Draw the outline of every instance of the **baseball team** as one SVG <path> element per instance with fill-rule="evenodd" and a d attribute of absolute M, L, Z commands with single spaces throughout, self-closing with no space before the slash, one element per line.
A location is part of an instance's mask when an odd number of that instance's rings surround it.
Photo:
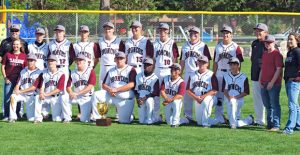
<path fill-rule="evenodd" d="M 300 51 L 299 47 L 300 39 L 298 33 L 290 33 L 287 42 L 288 52 L 284 64 L 283 57 L 275 43 L 275 37 L 268 34 L 268 26 L 262 23 L 257 24 L 254 28 L 257 39 L 252 42 L 251 63 L 251 79 L 254 105 L 256 120 L 252 114 L 242 119 L 242 108 L 244 104 L 244 97 L 250 94 L 249 81 L 246 74 L 242 73 L 243 52 L 239 45 L 233 41 L 233 31 L 231 27 L 225 25 L 221 30 L 223 39 L 215 46 L 212 58 L 208 46 L 200 40 L 200 29 L 195 26 L 189 28 L 189 40 L 182 47 L 180 53 L 176 43 L 170 36 L 170 26 L 166 23 L 160 23 L 158 27 L 159 38 L 153 43 L 143 35 L 143 25 L 138 21 L 133 21 L 131 25 L 132 36 L 125 42 L 114 34 L 115 28 L 113 23 L 109 22 L 103 23 L 103 35 L 96 44 L 89 40 L 89 27 L 85 25 L 80 26 L 80 42 L 72 43 L 65 37 L 66 29 L 61 24 L 55 27 L 55 39 L 48 43 L 44 41 L 45 31 L 42 27 L 35 30 L 36 41 L 28 45 L 20 36 L 20 26 L 13 24 L 10 29 L 10 36 L 1 42 L 0 53 L 1 69 L 4 80 L 3 101 L 3 120 L 13 123 L 24 116 L 25 106 L 27 120 L 38 124 L 51 115 L 53 121 L 68 123 L 72 120 L 72 104 L 78 104 L 78 118 L 82 122 L 93 122 L 101 117 L 97 109 L 97 103 L 113 104 L 116 108 L 116 118 L 119 123 L 130 123 L 134 120 L 133 110 L 137 102 L 139 123 L 147 125 L 165 122 L 172 127 L 178 127 L 184 124 L 194 123 L 205 128 L 218 124 L 228 124 L 232 130 L 247 125 L 266 126 L 269 131 L 279 131 L 281 117 L 280 100 L 281 80 L 285 80 L 288 99 L 289 115 L 287 124 L 283 131 L 284 134 L 291 134 L 296 130 L 300 130 L 300 111 L 298 100 L 300 85 Z M 97 83 L 95 67 L 100 62 L 100 71 L 99 80 L 100 90 L 95 91 L 94 87 Z M 69 67 L 74 61 L 76 65 L 74 70 L 70 71 Z M 164 120 L 159 110 L 164 107 Z M 224 114 L 224 107 L 226 103 L 227 118 Z M 214 108 L 214 117 L 210 116 Z M 181 117 L 182 105 L 184 109 Z"/>

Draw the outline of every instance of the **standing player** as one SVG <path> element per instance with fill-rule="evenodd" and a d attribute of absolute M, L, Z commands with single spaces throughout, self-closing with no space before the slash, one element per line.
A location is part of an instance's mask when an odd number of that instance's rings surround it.
<path fill-rule="evenodd" d="M 164 99 L 163 104 L 165 107 L 165 111 L 166 121 L 168 125 L 171 125 L 171 127 L 179 127 L 180 123 L 180 115 L 182 104 L 182 100 L 184 93 L 185 88 L 185 84 L 182 78 L 180 77 L 181 73 L 181 67 L 178 63 L 174 63 L 171 67 L 170 65 L 171 71 L 171 75 L 166 76 L 163 80 L 161 87 L 161 94 Z"/>
<path fill-rule="evenodd" d="M 100 61 L 101 61 L 100 72 L 99 80 L 100 86 L 101 87 L 105 76 L 110 69 L 114 67 L 115 67 L 115 55 L 118 51 L 125 52 L 125 45 L 123 41 L 121 39 L 114 35 L 115 28 L 113 23 L 109 22 L 107 22 L 103 24 L 104 34 L 104 36 L 99 39 L 99 43 L 101 56 Z"/>
<path fill-rule="evenodd" d="M 153 44 L 154 48 L 155 69 L 155 73 L 157 76 L 159 80 L 159 85 L 161 85 L 163 78 L 171 73 L 169 68 L 172 64 L 177 62 L 178 54 L 178 49 L 177 45 L 175 41 L 169 37 L 170 31 L 169 25 L 166 23 L 160 23 L 158 28 L 159 32 L 159 36 L 160 38 Z M 162 121 L 161 117 L 159 116 L 160 108 L 160 96 L 155 97 L 154 113 L 156 121 Z"/>
<path fill-rule="evenodd" d="M 242 52 L 238 44 L 232 41 L 232 36 L 233 38 L 232 31 L 233 33 L 232 28 L 228 26 L 224 26 L 221 31 L 223 35 L 223 41 L 217 44 L 215 48 L 214 55 L 214 59 L 213 70 L 217 77 L 218 81 L 218 86 L 219 90 L 217 94 L 218 101 L 217 102 L 215 114 L 216 120 L 220 123 L 224 123 L 226 122 L 226 118 L 224 117 L 223 110 L 223 101 L 224 95 L 222 91 L 222 85 L 224 75 L 228 73 L 230 69 L 230 67 L 228 63 L 231 58 L 236 57 L 238 58 L 240 62 L 243 62 L 243 57 Z M 236 117 L 239 118 L 239 116 Z"/>
<path fill-rule="evenodd" d="M 235 129 L 238 127 L 240 127 L 248 125 L 253 124 L 254 119 L 252 115 L 249 115 L 247 118 L 243 119 L 243 120 L 237 117 L 241 115 L 240 111 L 244 103 L 244 97 L 249 94 L 249 84 L 248 79 L 246 75 L 240 72 L 240 62 L 238 58 L 234 57 L 229 60 L 230 72 L 224 75 L 222 88 L 224 91 L 225 100 L 227 104 L 227 111 L 230 125 L 231 129 Z"/>
<path fill-rule="evenodd" d="M 43 119 L 41 112 L 42 108 L 42 104 L 46 103 L 51 104 L 52 110 L 52 120 L 56 122 L 62 121 L 61 115 L 62 113 L 62 96 L 64 88 L 65 78 L 65 73 L 57 68 L 57 60 L 56 56 L 52 55 L 51 54 L 48 58 L 48 70 L 45 71 L 42 76 L 41 83 L 41 87 L 39 96 L 36 98 L 35 107 L 35 119 L 34 123 L 41 123 Z M 70 121 L 65 121 L 66 124 Z"/>
<path fill-rule="evenodd" d="M 14 123 L 17 119 L 16 109 L 17 107 L 17 102 L 27 103 L 26 104 L 26 113 L 28 121 L 34 121 L 34 106 L 35 102 L 36 90 L 38 86 L 42 71 L 37 68 L 35 64 L 37 60 L 37 57 L 33 54 L 29 54 L 27 57 L 28 67 L 24 68 L 20 73 L 20 77 L 17 84 L 14 89 L 13 93 L 10 98 L 10 104 L 11 102 L 10 109 L 10 115 L 9 117 L 10 121 L 8 122 Z"/>
<path fill-rule="evenodd" d="M 93 98 L 93 119 L 99 119 L 100 116 L 97 110 L 97 103 L 101 103 L 105 102 L 109 104 L 113 104 L 117 107 L 117 111 L 119 116 L 119 123 L 130 123 L 132 120 L 132 115 L 134 104 L 134 92 L 136 73 L 135 69 L 133 67 L 126 64 L 126 56 L 124 52 L 117 52 L 115 57 L 116 63 L 116 67 L 110 69 L 104 79 L 104 83 L 102 85 L 103 89 L 94 93 Z"/>
<path fill-rule="evenodd" d="M 89 27 L 85 25 L 81 25 L 83 26 L 80 26 L 80 31 L 81 41 L 74 44 L 73 46 L 75 54 L 76 57 L 79 54 L 81 54 L 85 56 L 86 57 L 87 65 L 88 66 L 94 68 L 94 66 L 96 66 L 99 60 L 98 58 L 100 57 L 100 53 L 98 45 L 96 43 L 89 41 L 89 36 L 90 32 L 89 31 Z"/>
<path fill-rule="evenodd" d="M 147 57 L 153 58 L 154 53 L 153 48 L 151 41 L 142 35 L 142 24 L 138 21 L 133 21 L 130 27 L 132 31 L 133 35 L 132 38 L 128 39 L 126 43 L 125 44 L 125 52 L 127 56 L 127 64 L 135 68 L 138 75 L 141 71 L 142 73 L 142 63 L 144 58 Z"/>
<path fill-rule="evenodd" d="M 80 120 L 82 122 L 89 122 L 92 108 L 92 104 L 91 101 L 94 90 L 94 87 L 96 83 L 96 75 L 93 69 L 92 68 L 87 66 L 86 62 L 90 61 L 88 60 L 85 55 L 79 54 L 78 54 L 76 59 L 77 69 L 71 72 L 71 75 L 68 81 L 67 88 L 67 92 L 69 93 L 70 97 L 72 103 L 78 103 L 80 107 L 81 111 Z M 74 87 L 74 92 L 72 89 L 72 84 Z"/>
<path fill-rule="evenodd" d="M 204 42 L 200 41 L 200 29 L 194 26 L 189 29 L 189 33 L 190 40 L 183 45 L 180 60 L 180 64 L 183 69 L 185 69 L 184 81 L 188 81 L 188 78 L 191 73 L 193 73 L 198 70 L 198 68 L 197 63 L 196 63 L 199 56 L 204 55 L 210 60 L 211 60 L 210 52 L 209 51 L 208 47 Z M 184 112 L 185 118 L 183 118 L 180 122 L 185 124 L 188 123 L 193 122 L 193 116 L 192 118 L 193 108 L 193 98 L 191 97 L 186 93 L 184 96 Z"/>
<path fill-rule="evenodd" d="M 252 50 L 251 57 L 251 77 L 252 83 L 254 108 L 256 116 L 255 125 L 258 126 L 263 126 L 265 123 L 265 108 L 263 104 L 261 93 L 261 90 L 259 82 L 259 74 L 261 69 L 262 59 L 263 52 L 265 51 L 265 47 L 264 42 L 265 38 L 268 34 L 268 26 L 262 23 L 258 23 L 254 29 L 255 30 L 256 40 L 252 42 L 251 46 Z"/>
<path fill-rule="evenodd" d="M 58 69 L 62 71 L 65 75 L 65 77 L 69 77 L 69 65 L 71 65 L 75 57 L 75 53 L 71 42 L 65 38 L 65 27 L 61 25 L 57 25 L 55 29 L 54 28 L 55 34 L 55 40 L 51 41 L 49 44 L 49 55 L 52 55 L 56 57 Z M 65 80 L 64 86 L 64 90 L 61 95 L 62 101 L 62 113 L 64 121 L 67 122 L 71 121 L 71 116 L 72 114 L 71 109 L 71 105 L 69 102 L 69 97 L 65 89 L 66 88 L 67 80 Z"/>
<path fill-rule="evenodd" d="M 154 62 L 152 58 L 146 58 L 143 64 L 144 64 L 144 71 L 136 76 L 136 84 L 135 88 L 136 94 L 136 99 L 138 104 L 139 110 L 138 108 L 139 116 L 139 122 L 142 124 L 151 124 L 155 122 L 154 107 L 154 97 L 158 97 L 159 95 L 159 81 L 157 76 L 155 75 L 154 70 Z"/>
<path fill-rule="evenodd" d="M 216 77 L 213 72 L 208 69 L 209 63 L 208 65 L 209 61 L 206 56 L 200 56 L 197 61 L 198 67 L 199 65 L 199 70 L 194 72 L 189 76 L 186 88 L 187 94 L 192 97 L 196 101 L 195 108 L 195 112 L 197 124 L 202 126 L 205 127 L 209 127 L 212 125 L 209 120 L 214 102 L 216 99 L 215 94 L 217 93 L 218 89 L 218 82 Z"/>

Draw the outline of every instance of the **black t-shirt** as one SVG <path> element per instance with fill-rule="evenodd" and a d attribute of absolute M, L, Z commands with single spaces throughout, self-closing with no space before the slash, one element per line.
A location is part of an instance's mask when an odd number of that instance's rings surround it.
<path fill-rule="evenodd" d="M 5 54 L 5 53 L 13 50 L 12 45 L 13 40 L 11 39 L 13 38 L 9 37 L 5 39 L 1 42 L 0 49 L 0 55 L 2 58 Z M 26 53 L 26 54 L 30 53 L 28 51 L 28 44 L 25 40 L 21 39 L 20 38 L 21 44 L 22 46 L 21 51 Z"/>
<path fill-rule="evenodd" d="M 284 75 L 284 79 L 287 80 L 290 78 L 295 78 L 300 77 L 300 72 L 299 74 L 300 68 L 300 48 L 296 47 L 298 48 L 290 49 L 292 50 L 288 51 L 287 56 L 285 60 L 285 66 Z"/>
<path fill-rule="evenodd" d="M 254 81 L 258 81 L 259 79 L 259 75 L 261 68 L 262 60 L 261 62 L 262 58 L 262 55 L 265 50 L 264 42 L 258 40 L 254 40 L 256 41 L 253 41 L 251 47 L 252 51 L 251 58 L 251 80 Z"/>

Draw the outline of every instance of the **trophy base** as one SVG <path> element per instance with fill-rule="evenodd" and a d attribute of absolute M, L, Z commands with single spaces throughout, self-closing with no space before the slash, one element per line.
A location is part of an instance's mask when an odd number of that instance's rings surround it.
<path fill-rule="evenodd" d="M 111 120 L 112 122 L 111 118 L 104 118 L 100 119 L 96 119 L 96 126 L 110 126 L 111 124 Z"/>

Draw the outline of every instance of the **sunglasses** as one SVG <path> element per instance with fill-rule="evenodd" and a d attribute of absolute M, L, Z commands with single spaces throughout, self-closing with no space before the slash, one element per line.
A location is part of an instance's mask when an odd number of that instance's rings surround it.
<path fill-rule="evenodd" d="M 15 29 L 11 29 L 10 32 L 19 32 L 19 30 Z"/>

